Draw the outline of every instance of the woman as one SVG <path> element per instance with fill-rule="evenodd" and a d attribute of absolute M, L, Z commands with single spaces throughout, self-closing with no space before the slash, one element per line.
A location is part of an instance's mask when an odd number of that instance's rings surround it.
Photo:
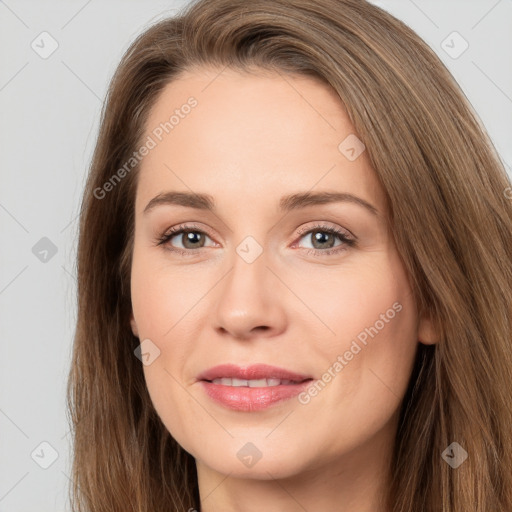
<path fill-rule="evenodd" d="M 512 511 L 512 410 L 510 405 L 512 270 L 512 206 L 509 180 L 490 139 L 453 78 L 430 48 L 412 31 L 388 13 L 361 0 L 202 0 L 189 5 L 179 16 L 159 22 L 136 39 L 123 58 L 111 84 L 83 200 L 78 251 L 78 317 L 68 395 L 74 430 L 72 506 L 81 511 L 240 511 L 351 510 L 389 512 Z"/>

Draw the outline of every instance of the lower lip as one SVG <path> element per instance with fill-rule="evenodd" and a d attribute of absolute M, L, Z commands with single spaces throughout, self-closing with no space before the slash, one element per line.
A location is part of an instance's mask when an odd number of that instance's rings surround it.
<path fill-rule="evenodd" d="M 206 392 L 212 399 L 225 406 L 233 410 L 251 412 L 265 409 L 278 402 L 292 398 L 302 392 L 311 383 L 312 379 L 300 383 L 289 385 L 282 385 L 266 387 L 236 387 L 223 385 L 201 380 L 201 382 Z"/>

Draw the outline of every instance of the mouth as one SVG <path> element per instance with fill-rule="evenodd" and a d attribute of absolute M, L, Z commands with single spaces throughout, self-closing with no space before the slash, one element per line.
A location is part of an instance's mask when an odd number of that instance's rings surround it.
<path fill-rule="evenodd" d="M 297 372 L 274 366 L 265 364 L 254 364 L 247 367 L 243 367 L 233 364 L 221 364 L 208 369 L 197 376 L 197 381 L 206 381 L 215 384 L 232 386 L 237 387 L 270 387 L 282 385 L 290 385 L 299 384 L 309 379 L 313 379 L 311 375 L 302 374 Z"/>
<path fill-rule="evenodd" d="M 215 402 L 229 409 L 241 412 L 253 412 L 262 410 L 278 403 L 283 403 L 300 393 L 313 381 L 313 377 L 301 374 L 282 368 L 261 364 L 252 365 L 246 368 L 229 364 L 213 367 L 199 375 L 197 379 L 200 383 L 207 396 Z"/>

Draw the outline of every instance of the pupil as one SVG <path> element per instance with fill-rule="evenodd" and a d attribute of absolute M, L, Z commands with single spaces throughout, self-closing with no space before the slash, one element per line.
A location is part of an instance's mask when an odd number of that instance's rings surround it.
<path fill-rule="evenodd" d="M 200 234 L 196 232 L 187 232 L 186 234 L 185 232 L 186 243 L 184 244 L 186 248 L 187 247 L 187 243 L 193 243 L 198 241 L 199 240 L 194 240 L 194 238 L 201 238 L 201 234 Z"/>
<path fill-rule="evenodd" d="M 329 237 L 332 237 L 332 234 L 321 231 L 317 231 L 313 233 L 315 242 L 319 242 L 322 245 L 326 244 L 327 242 L 321 240 Z M 329 245 L 329 247 L 332 247 L 332 245 Z"/>

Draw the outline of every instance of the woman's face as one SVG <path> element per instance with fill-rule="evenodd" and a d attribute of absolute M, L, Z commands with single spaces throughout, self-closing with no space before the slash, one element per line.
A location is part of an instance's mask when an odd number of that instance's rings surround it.
<path fill-rule="evenodd" d="M 145 380 L 156 411 L 174 438 L 203 466 L 221 473 L 264 479 L 291 476 L 336 461 L 366 462 L 394 435 L 399 406 L 409 380 L 418 341 L 432 343 L 428 321 L 418 318 L 407 275 L 389 231 L 385 195 L 339 99 L 331 89 L 309 78 L 275 74 L 243 75 L 231 70 L 195 70 L 182 75 L 164 89 L 148 118 L 135 206 L 136 216 L 131 288 L 133 309 L 132 330 L 142 343 Z M 224 369 L 209 377 L 242 379 L 207 382 L 200 379 L 206 370 L 225 363 L 239 367 L 239 373 L 231 374 Z M 294 383 L 282 384 L 287 375 L 271 369 L 244 373 L 246 367 L 259 364 L 273 366 L 295 374 Z M 157 244 L 172 228 L 188 230 Z M 359 200 L 344 200 L 340 194 L 350 194 Z"/>

